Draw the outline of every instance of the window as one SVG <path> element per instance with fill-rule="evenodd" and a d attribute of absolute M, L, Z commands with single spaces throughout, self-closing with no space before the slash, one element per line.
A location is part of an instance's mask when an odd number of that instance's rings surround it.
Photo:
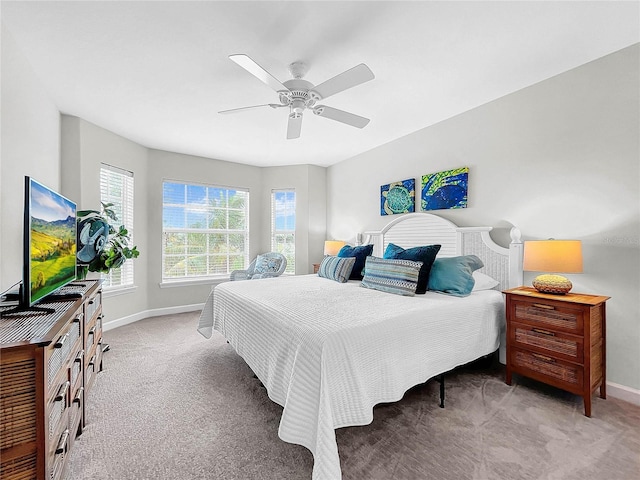
<path fill-rule="evenodd" d="M 100 175 L 100 190 L 101 202 L 113 204 L 112 208 L 118 219 L 118 222 L 110 221 L 111 225 L 117 230 L 121 225 L 125 225 L 129 233 L 130 238 L 129 245 L 133 247 L 134 207 L 134 182 L 133 173 L 107 164 L 101 164 Z M 107 289 L 113 287 L 132 287 L 134 283 L 134 261 L 127 260 L 120 268 L 111 270 L 109 274 L 103 275 L 103 286 Z"/>
<path fill-rule="evenodd" d="M 272 190 L 271 207 L 272 216 L 271 227 L 271 250 L 282 253 L 287 258 L 287 265 L 285 273 L 295 274 L 295 251 L 296 197 L 295 190 L 290 189 L 286 190 Z"/>
<path fill-rule="evenodd" d="M 248 262 L 249 240 L 249 191 L 225 187 L 181 183 L 169 181 L 163 181 L 163 224 L 162 275 L 163 281 L 194 279 L 215 276 L 227 276 L 235 269 L 244 269 Z"/>

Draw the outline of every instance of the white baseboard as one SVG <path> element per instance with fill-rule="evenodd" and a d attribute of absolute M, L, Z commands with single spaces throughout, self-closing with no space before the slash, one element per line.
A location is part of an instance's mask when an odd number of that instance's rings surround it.
<path fill-rule="evenodd" d="M 147 310 L 131 315 L 103 323 L 103 331 L 107 331 L 118 327 L 133 323 L 146 318 L 189 312 L 203 309 L 204 303 L 188 305 L 173 307 L 169 307 Z"/>
<path fill-rule="evenodd" d="M 107 331 L 118 327 L 133 323 L 137 321 L 152 317 L 202 310 L 204 303 L 195 304 L 172 307 L 168 307 L 150 310 L 146 310 L 129 316 L 103 323 L 103 331 Z M 623 400 L 636 405 L 640 405 L 640 391 L 623 385 L 611 382 L 607 382 L 607 395 Z M 500 353 L 500 362 L 504 364 L 503 357 L 505 356 L 503 350 Z"/>
<path fill-rule="evenodd" d="M 634 389 L 626 386 L 611 382 L 606 382 L 607 396 L 611 396 L 628 402 L 640 406 L 640 390 Z"/>

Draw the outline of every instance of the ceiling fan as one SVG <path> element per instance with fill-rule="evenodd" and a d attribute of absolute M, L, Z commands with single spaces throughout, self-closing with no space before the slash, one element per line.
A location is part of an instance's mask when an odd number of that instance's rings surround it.
<path fill-rule="evenodd" d="M 303 115 L 304 109 L 310 109 L 314 114 L 359 128 L 366 126 L 371 120 L 348 112 L 324 105 L 316 105 L 316 103 L 333 95 L 373 79 L 375 74 L 364 64 L 360 64 L 316 86 L 303 78 L 308 70 L 308 65 L 302 62 L 295 62 L 289 65 L 289 70 L 293 78 L 282 83 L 273 76 L 248 56 L 244 54 L 229 55 L 229 58 L 270 87 L 278 93 L 280 103 L 273 103 L 237 108 L 218 112 L 223 115 L 256 108 L 269 107 L 274 109 L 289 107 L 289 116 L 287 130 L 287 139 L 294 139 L 300 136 Z"/>

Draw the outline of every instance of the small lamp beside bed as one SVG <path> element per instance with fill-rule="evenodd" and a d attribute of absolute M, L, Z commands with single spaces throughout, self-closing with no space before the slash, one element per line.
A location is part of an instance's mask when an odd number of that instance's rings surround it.
<path fill-rule="evenodd" d="M 552 274 L 542 274 L 536 277 L 531 284 L 541 293 L 564 295 L 572 289 L 572 283 L 565 277 L 556 273 L 583 273 L 583 265 L 581 241 L 577 240 L 550 240 L 524 241 L 524 256 L 523 267 L 524 271 L 549 272 L 557 272 Z"/>
<path fill-rule="evenodd" d="M 347 243 L 343 241 L 333 240 L 326 240 L 324 243 L 324 255 L 336 256 L 343 246 Z"/>

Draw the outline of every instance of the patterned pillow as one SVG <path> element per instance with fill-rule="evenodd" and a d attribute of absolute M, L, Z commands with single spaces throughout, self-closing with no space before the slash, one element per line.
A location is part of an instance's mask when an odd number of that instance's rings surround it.
<path fill-rule="evenodd" d="M 258 255 L 254 269 L 254 274 L 277 273 L 282 265 L 282 258 L 278 256 L 262 255 Z"/>
<path fill-rule="evenodd" d="M 355 257 L 340 258 L 335 256 L 325 256 L 321 263 L 318 272 L 318 276 L 336 281 L 344 284 L 349 278 L 356 260 Z"/>
<path fill-rule="evenodd" d="M 415 295 L 418 282 L 419 274 L 423 262 L 409 260 L 397 259 L 383 259 L 371 256 L 366 258 L 365 275 L 360 286 L 400 295 L 411 296 Z"/>
<path fill-rule="evenodd" d="M 461 256 L 437 259 L 433 265 L 429 279 L 428 288 L 432 290 L 450 295 L 462 297 L 470 295 L 475 283 L 473 272 L 483 267 L 483 263 L 480 258 L 474 255 Z"/>
<path fill-rule="evenodd" d="M 365 266 L 365 262 L 367 257 L 373 253 L 373 244 L 369 245 L 357 246 L 353 247 L 348 245 L 343 246 L 341 250 L 339 251 L 337 256 L 342 258 L 347 257 L 355 257 L 356 261 L 350 276 L 350 279 L 361 280 L 363 277 L 362 271 Z"/>
<path fill-rule="evenodd" d="M 419 274 L 418 285 L 416 289 L 416 294 L 422 294 L 426 293 L 430 272 L 435 259 L 442 245 L 435 245 L 421 246 L 405 249 L 392 243 L 389 243 L 384 253 L 384 259 L 404 259 L 408 260 L 419 261 L 423 263 Z"/>

